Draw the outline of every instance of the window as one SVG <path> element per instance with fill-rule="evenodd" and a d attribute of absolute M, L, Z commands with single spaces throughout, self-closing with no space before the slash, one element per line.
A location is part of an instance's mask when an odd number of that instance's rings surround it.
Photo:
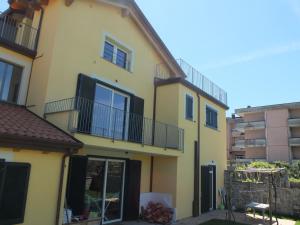
<path fill-rule="evenodd" d="M 104 52 L 103 57 L 107 60 L 111 62 L 113 62 L 114 46 L 106 41 L 105 44 L 104 48 Z"/>
<path fill-rule="evenodd" d="M 131 63 L 130 63 L 132 60 L 132 51 L 110 38 L 106 37 L 106 39 L 104 43 L 103 58 L 115 64 L 120 67 L 125 69 L 129 71 L 131 71 Z"/>
<path fill-rule="evenodd" d="M 0 205 L 0 224 L 19 224 L 24 222 L 24 218 L 26 205 L 28 185 L 29 184 L 30 168 L 30 164 L 25 163 L 5 162 L 1 163 L 0 168 L 2 172 L 0 172 Z"/>
<path fill-rule="evenodd" d="M 206 126 L 217 129 L 218 127 L 218 112 L 214 109 L 208 106 L 206 106 Z"/>
<path fill-rule="evenodd" d="M 17 103 L 18 99 L 20 86 L 21 82 L 22 68 L 18 66 L 13 65 L 0 60 L 0 100 L 15 103 Z"/>
<path fill-rule="evenodd" d="M 186 114 L 186 119 L 191 120 L 193 120 L 193 97 L 187 94 L 186 97 L 186 102 L 185 107 L 186 107 L 185 111 L 186 109 L 185 116 Z"/>

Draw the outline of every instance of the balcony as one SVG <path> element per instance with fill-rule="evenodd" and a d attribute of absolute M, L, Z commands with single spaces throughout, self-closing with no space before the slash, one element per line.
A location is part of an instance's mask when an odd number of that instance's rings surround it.
<path fill-rule="evenodd" d="M 27 56 L 34 57 L 36 53 L 37 42 L 38 30 L 30 25 L 23 22 L 17 19 L 12 16 L 4 14 L 0 14 L 0 44 L 11 49 Z"/>
<path fill-rule="evenodd" d="M 71 98 L 47 103 L 45 107 L 45 116 L 66 112 L 68 113 L 68 122 L 67 128 L 70 132 L 90 135 L 120 141 L 138 143 L 140 144 L 183 151 L 184 147 L 184 130 L 176 126 L 163 123 L 135 114 L 124 111 L 83 98 Z"/>
<path fill-rule="evenodd" d="M 265 121 L 253 121 L 249 122 L 243 122 L 237 123 L 235 129 L 234 127 L 233 131 L 238 131 L 243 132 L 247 130 L 260 130 L 265 129 Z"/>
<path fill-rule="evenodd" d="M 289 144 L 291 147 L 295 147 L 300 146 L 300 137 L 292 137 L 294 138 L 289 138 Z"/>
<path fill-rule="evenodd" d="M 211 81 L 206 77 L 182 59 L 178 59 L 177 62 L 181 68 L 184 74 L 182 74 L 188 82 L 199 88 L 199 89 L 203 91 L 207 94 L 225 105 L 227 105 L 227 93 L 217 85 Z M 156 67 L 156 78 L 165 80 L 173 76 L 174 77 L 178 77 L 178 74 L 174 75 L 175 74 L 170 74 L 169 72 L 164 70 L 164 64 L 158 64 Z"/>
<path fill-rule="evenodd" d="M 243 139 L 241 140 L 236 140 L 234 145 L 233 148 L 235 150 L 247 148 L 253 148 L 262 147 L 266 147 L 266 140 L 264 139 Z"/>
<path fill-rule="evenodd" d="M 289 127 L 300 127 L 300 118 L 290 118 L 289 120 L 288 118 L 288 123 Z"/>

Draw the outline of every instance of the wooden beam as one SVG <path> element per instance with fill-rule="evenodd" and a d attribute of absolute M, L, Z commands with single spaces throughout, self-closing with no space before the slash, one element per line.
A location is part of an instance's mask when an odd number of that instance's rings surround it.
<path fill-rule="evenodd" d="M 75 0 L 65 0 L 65 4 L 67 7 L 71 6 L 74 1 Z"/>

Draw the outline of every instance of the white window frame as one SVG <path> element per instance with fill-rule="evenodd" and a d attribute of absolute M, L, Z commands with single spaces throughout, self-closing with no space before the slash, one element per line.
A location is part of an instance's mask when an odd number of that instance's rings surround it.
<path fill-rule="evenodd" d="M 184 110 L 185 118 L 186 120 L 190 120 L 193 121 L 194 119 L 194 96 L 188 93 L 185 93 L 184 98 L 185 105 Z M 187 96 L 191 97 L 192 99 L 192 118 L 188 118 L 186 112 L 187 114 L 187 101 L 186 103 Z"/>
<path fill-rule="evenodd" d="M 22 67 L 21 82 L 19 89 L 17 104 L 21 105 L 25 105 L 26 101 L 26 97 L 29 90 L 28 89 L 28 85 L 30 77 L 31 69 L 31 62 L 24 61 L 17 58 L 11 55 L 3 53 L 0 52 L 0 60 L 1 60 L 8 63 L 13 64 L 17 66 Z"/>
<path fill-rule="evenodd" d="M 102 48 L 101 57 L 104 58 L 105 42 L 107 42 L 113 46 L 113 58 L 112 63 L 118 66 L 119 67 L 124 69 L 130 72 L 133 72 L 134 53 L 134 52 L 131 47 L 130 47 L 117 39 L 111 35 L 107 33 L 104 33 L 103 38 L 103 43 Z M 116 64 L 117 55 L 117 51 L 118 49 L 126 53 L 126 66 L 125 68 L 120 66 Z"/>

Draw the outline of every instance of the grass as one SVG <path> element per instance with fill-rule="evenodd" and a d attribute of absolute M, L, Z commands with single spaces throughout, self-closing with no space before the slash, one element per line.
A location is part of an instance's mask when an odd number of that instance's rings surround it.
<path fill-rule="evenodd" d="M 213 219 L 215 220 L 211 220 L 207 222 L 200 224 L 201 225 L 245 225 L 245 224 L 230 222 L 232 221 L 221 220 L 217 220 Z"/>
<path fill-rule="evenodd" d="M 300 220 L 298 221 L 297 221 L 295 225 L 300 225 Z"/>

